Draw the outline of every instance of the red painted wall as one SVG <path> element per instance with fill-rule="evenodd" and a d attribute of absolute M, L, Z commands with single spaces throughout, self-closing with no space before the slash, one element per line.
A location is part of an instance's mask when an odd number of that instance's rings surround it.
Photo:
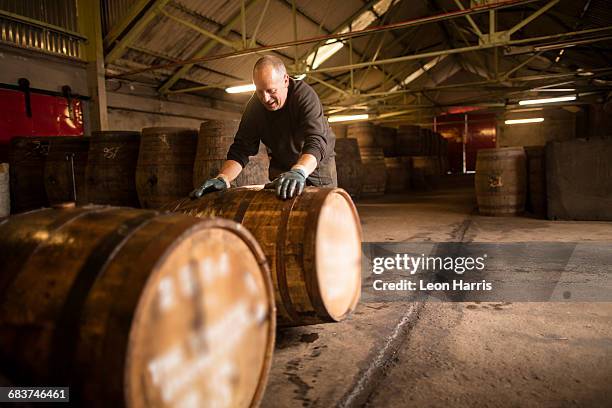
<path fill-rule="evenodd" d="M 465 152 L 466 150 L 466 171 L 475 171 L 477 151 L 483 148 L 496 148 L 496 118 L 494 114 L 488 114 L 468 113 L 467 118 L 468 126 L 467 130 Z M 462 146 L 465 130 L 465 123 L 464 114 L 453 114 L 440 116 L 436 118 L 438 124 L 437 129 L 448 141 L 448 146 L 449 164 L 451 172 L 456 173 L 461 173 L 463 165 L 463 146 Z"/>
<path fill-rule="evenodd" d="M 30 101 L 32 114 L 31 118 L 26 115 L 25 95 L 22 91 L 0 89 L 0 160 L 7 160 L 6 154 L 10 140 L 16 136 L 83 136 L 83 118 L 81 101 L 74 98 L 71 102 L 73 114 L 69 115 L 68 102 L 66 98 L 35 93 L 30 93 Z"/>

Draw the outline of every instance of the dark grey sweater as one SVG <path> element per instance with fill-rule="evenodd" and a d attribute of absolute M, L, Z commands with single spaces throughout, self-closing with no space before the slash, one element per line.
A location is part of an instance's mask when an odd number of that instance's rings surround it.
<path fill-rule="evenodd" d="M 300 155 L 305 153 L 312 154 L 317 160 L 318 166 L 308 179 L 309 183 L 316 186 L 333 186 L 337 185 L 334 156 L 335 137 L 324 115 L 322 105 L 316 93 L 307 83 L 290 79 L 289 89 L 285 105 L 278 111 L 268 111 L 254 94 L 248 102 L 233 143 L 229 150 L 227 158 L 236 161 L 245 167 L 249 160 L 249 156 L 257 154 L 260 140 L 267 147 L 271 157 L 270 168 L 279 171 L 287 171 L 296 163 Z"/>

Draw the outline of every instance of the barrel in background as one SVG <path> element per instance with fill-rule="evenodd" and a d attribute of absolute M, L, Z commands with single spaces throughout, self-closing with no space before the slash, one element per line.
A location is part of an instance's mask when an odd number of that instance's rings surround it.
<path fill-rule="evenodd" d="M 165 204 L 186 196 L 193 190 L 193 170 L 198 138 L 198 134 L 195 129 L 171 127 L 150 127 L 142 130 L 136 173 L 136 187 L 140 203 L 143 208 L 160 208 Z"/>
<path fill-rule="evenodd" d="M 411 156 L 412 167 L 410 176 L 411 178 L 411 185 L 414 190 L 430 190 L 438 187 L 442 173 L 441 170 L 441 164 L 439 156 Z"/>
<path fill-rule="evenodd" d="M 197 200 L 184 199 L 164 209 L 201 217 L 217 216 L 232 219 L 241 223 L 250 231 L 260 244 L 270 265 L 274 286 L 279 326 L 294 326 L 338 321 L 347 317 L 354 309 L 360 297 L 361 277 L 361 233 L 359 217 L 350 196 L 342 189 L 306 187 L 301 195 L 288 200 L 278 200 L 274 191 L 252 186 L 231 189 L 205 195 Z"/>
<path fill-rule="evenodd" d="M 89 147 L 85 178 L 87 199 L 89 203 L 134 207 L 140 207 L 136 190 L 135 176 L 140 140 L 140 132 L 124 131 L 101 131 L 92 133 Z"/>
<path fill-rule="evenodd" d="M 374 147 L 379 145 L 376 140 L 377 136 L 377 130 L 375 125 L 369 122 L 360 122 L 347 125 L 347 137 L 350 138 L 357 139 L 360 148 L 369 147 Z"/>
<path fill-rule="evenodd" d="M 51 205 L 64 202 L 75 201 L 78 205 L 86 204 L 85 177 L 89 147 L 89 137 L 55 137 L 49 139 L 49 152 L 45 163 L 44 172 L 44 184 L 47 197 Z"/>
<path fill-rule="evenodd" d="M 405 163 L 403 162 L 401 157 L 385 157 L 384 159 L 386 170 L 386 183 L 385 192 L 390 193 L 395 193 L 404 191 L 406 188 L 408 172 L 406 170 Z"/>
<path fill-rule="evenodd" d="M 525 208 L 526 184 L 526 163 L 525 152 L 522 147 L 509 147 L 494 149 L 480 149 L 477 154 L 475 184 L 479 212 L 484 215 L 501 216 L 518 214 L 523 212 Z"/>
<path fill-rule="evenodd" d="M 9 155 L 11 209 L 13 213 L 18 213 L 47 206 L 49 204 L 45 190 L 44 181 L 44 168 L 49 149 L 49 137 L 16 137 L 11 140 Z"/>
<path fill-rule="evenodd" d="M 397 130 L 391 127 L 377 126 L 377 142 L 379 146 L 383 148 L 384 156 L 387 157 L 394 157 L 398 156 L 396 149 L 397 141 Z"/>
<path fill-rule="evenodd" d="M 347 128 L 348 126 L 344 124 L 332 123 L 330 126 L 332 130 L 336 137 L 336 139 L 347 138 Z"/>
<path fill-rule="evenodd" d="M 383 149 L 379 147 L 360 147 L 360 151 L 363 167 L 362 188 L 361 197 L 371 196 L 379 196 L 384 194 L 386 186 L 387 174 L 384 157 Z"/>
<path fill-rule="evenodd" d="M 229 149 L 232 144 L 240 122 L 237 120 L 207 120 L 201 125 L 198 137 L 196 156 L 193 171 L 193 188 L 199 187 L 205 181 L 210 178 L 217 176 L 221 169 L 222 165 L 226 160 Z M 264 145 L 260 142 L 258 153 L 254 156 L 250 157 L 249 162 L 236 179 L 232 182 L 232 186 L 241 186 L 248 185 L 265 184 L 269 182 L 268 174 L 269 162 L 267 151 Z"/>
<path fill-rule="evenodd" d="M 396 153 L 400 156 L 413 156 L 422 155 L 424 151 L 424 144 L 422 138 L 422 134 L 419 126 L 411 125 L 401 125 L 397 131 L 396 140 Z"/>
<path fill-rule="evenodd" d="M 0 217 L 7 217 L 10 213 L 10 193 L 9 170 L 9 163 L 0 163 Z"/>
<path fill-rule="evenodd" d="M 336 157 L 335 158 L 337 174 L 338 187 L 342 188 L 348 192 L 354 200 L 359 198 L 362 189 L 363 167 L 359 150 L 357 139 L 347 138 L 342 139 L 336 139 L 335 148 Z"/>
<path fill-rule="evenodd" d="M 123 406 L 183 406 L 187 397 L 198 400 L 198 406 L 256 407 L 262 395 L 270 366 L 275 333 L 274 299 L 265 256 L 251 235 L 235 223 L 225 220 L 201 220 L 179 214 L 161 215 L 154 211 L 94 206 L 61 210 L 45 209 L 11 217 L 0 224 L 0 354 L 4 374 L 19 385 L 60 384 L 70 386 L 70 399 L 77 406 L 100 407 Z"/>

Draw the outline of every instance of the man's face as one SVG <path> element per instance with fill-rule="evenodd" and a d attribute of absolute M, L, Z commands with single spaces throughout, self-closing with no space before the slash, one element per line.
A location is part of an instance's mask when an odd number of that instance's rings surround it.
<path fill-rule="evenodd" d="M 281 74 L 269 66 L 265 66 L 253 72 L 253 81 L 256 87 L 256 95 L 265 108 L 270 111 L 275 111 L 281 109 L 284 105 L 287 98 L 289 82 L 289 78 L 287 74 Z"/>

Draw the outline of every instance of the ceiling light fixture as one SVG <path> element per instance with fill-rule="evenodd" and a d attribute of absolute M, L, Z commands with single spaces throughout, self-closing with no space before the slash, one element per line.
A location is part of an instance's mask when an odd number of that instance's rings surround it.
<path fill-rule="evenodd" d="M 244 85 L 229 87 L 225 89 L 226 92 L 231 94 L 242 93 L 251 92 L 255 91 L 256 88 L 254 84 L 247 84 L 249 85 Z"/>
<path fill-rule="evenodd" d="M 330 123 L 337 122 L 351 121 L 358 120 L 366 120 L 370 117 L 369 116 L 368 114 L 358 114 L 354 115 L 337 115 L 331 116 L 327 119 Z"/>
<path fill-rule="evenodd" d="M 535 123 L 543 122 L 545 118 L 540 117 L 538 118 L 533 118 L 517 119 L 505 120 L 505 124 L 508 125 L 516 124 Z"/>
<path fill-rule="evenodd" d="M 547 98 L 539 99 L 525 100 L 519 101 L 519 105 L 528 105 L 541 104 L 550 103 L 561 102 L 572 101 L 576 100 L 576 96 L 562 96 L 564 97 Z"/>

